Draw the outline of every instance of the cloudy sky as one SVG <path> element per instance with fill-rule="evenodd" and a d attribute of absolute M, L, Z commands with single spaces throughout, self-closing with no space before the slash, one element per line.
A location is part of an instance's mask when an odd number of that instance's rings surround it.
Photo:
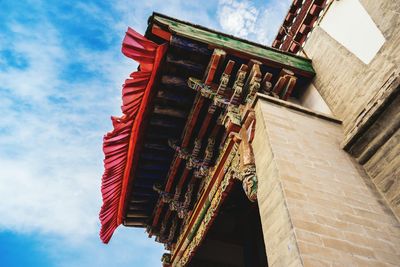
<path fill-rule="evenodd" d="M 98 237 L 99 227 L 98 213 L 101 205 L 100 183 L 103 170 L 102 136 L 111 129 L 110 115 L 120 115 L 121 95 L 121 83 L 137 67 L 135 63 L 121 54 L 120 49 L 125 30 L 129 26 L 143 33 L 152 10 L 265 44 L 270 45 L 288 7 L 290 0 L 249 1 L 243 0 L 222 0 L 218 1 L 158 0 L 139 1 L 133 0 L 88 0 L 82 1 L 0 0 L 0 232 L 0 265 L 6 267 L 13 266 L 131 266 L 150 267 L 159 266 L 163 247 L 147 237 L 142 229 L 118 227 L 109 245 L 103 245 Z"/>

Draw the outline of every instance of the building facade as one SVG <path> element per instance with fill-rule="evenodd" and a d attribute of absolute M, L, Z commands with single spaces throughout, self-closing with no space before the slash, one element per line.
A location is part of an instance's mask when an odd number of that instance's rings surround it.
<path fill-rule="evenodd" d="M 400 266 L 400 261 L 399 108 L 399 42 L 400 4 L 394 0 L 376 1 L 342 0 L 338 1 L 294 0 L 271 48 L 155 13 L 149 18 L 147 31 L 144 36 L 129 28 L 121 51 L 141 65 L 123 85 L 123 117 L 113 118 L 114 130 L 104 137 L 105 169 L 102 182 L 103 205 L 100 214 L 102 226 L 100 237 L 107 244 L 118 225 L 143 228 L 169 251 L 161 258 L 164 266 Z M 346 15 L 351 14 L 362 23 L 355 23 Z"/>

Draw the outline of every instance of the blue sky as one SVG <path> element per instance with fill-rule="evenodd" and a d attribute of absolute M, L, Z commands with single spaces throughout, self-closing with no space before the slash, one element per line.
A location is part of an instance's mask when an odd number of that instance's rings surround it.
<path fill-rule="evenodd" d="M 102 136 L 111 129 L 110 115 L 120 115 L 121 95 L 121 84 L 138 65 L 121 54 L 120 49 L 125 30 L 129 26 L 143 33 L 146 27 L 148 17 L 152 10 L 266 44 L 270 44 L 289 5 L 290 0 L 253 1 L 237 0 L 204 1 L 172 0 L 137 1 L 131 0 L 98 1 L 92 0 L 78 1 L 0 0 L 0 217 L 0 266 L 8 267 L 21 266 L 138 266 L 159 266 L 163 247 L 147 237 L 142 229 L 118 227 L 109 245 L 102 244 L 98 236 L 99 227 L 98 214 L 101 203 L 100 185 L 103 169 Z"/>

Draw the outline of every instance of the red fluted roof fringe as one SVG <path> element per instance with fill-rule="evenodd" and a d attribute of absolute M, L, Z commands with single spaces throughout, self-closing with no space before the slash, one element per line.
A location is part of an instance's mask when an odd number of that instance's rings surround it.
<path fill-rule="evenodd" d="M 122 45 L 122 53 L 126 56 L 135 60 L 140 64 L 139 71 L 133 72 L 125 82 L 122 89 L 122 111 L 123 115 L 120 117 L 111 117 L 114 129 L 103 137 L 103 150 L 105 155 L 104 164 L 105 170 L 102 179 L 102 184 L 101 189 L 103 200 L 103 204 L 101 208 L 99 217 L 101 222 L 100 238 L 104 243 L 108 243 L 114 231 L 122 222 L 126 195 L 129 182 L 129 175 L 132 164 L 133 155 L 136 147 L 136 142 L 142 121 L 144 113 L 160 62 L 166 50 L 166 45 L 157 45 L 130 28 L 129 27 Z"/>

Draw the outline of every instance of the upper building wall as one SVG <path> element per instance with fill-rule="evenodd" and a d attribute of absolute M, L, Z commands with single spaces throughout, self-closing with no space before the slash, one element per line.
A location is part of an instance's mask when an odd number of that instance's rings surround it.
<path fill-rule="evenodd" d="M 365 169 L 398 218 L 400 218 L 400 163 L 398 155 L 400 154 L 399 140 L 400 128 L 400 38 L 400 2 L 396 0 L 305 0 L 301 1 L 294 0 L 272 45 L 282 50 L 307 56 L 312 60 L 316 75 L 311 84 L 305 88 L 299 102 L 302 106 L 328 113 L 330 108 L 332 114 L 343 121 L 344 135 L 342 147 L 352 155 Z M 329 108 L 324 107 L 323 102 L 319 97 L 308 97 L 317 91 Z"/>
<path fill-rule="evenodd" d="M 313 61 L 313 65 L 317 74 L 313 83 L 335 115 L 343 120 L 346 134 L 352 128 L 358 115 L 369 100 L 375 95 L 390 76 L 399 68 L 400 60 L 400 33 L 399 29 L 400 23 L 400 4 L 394 0 L 375 1 L 371 0 L 360 0 L 361 5 L 368 14 L 379 32 L 373 31 L 365 34 L 376 35 L 381 33 L 385 41 L 372 59 L 370 53 L 365 57 L 359 55 L 352 47 L 357 46 L 348 42 L 342 42 L 342 36 L 335 35 L 332 25 L 332 16 L 339 18 L 342 10 L 334 7 L 327 10 L 320 24 L 314 28 L 304 46 L 304 51 Z M 352 5 L 355 0 L 340 0 L 341 4 L 348 4 Z M 372 46 L 370 51 L 375 49 L 381 45 L 378 40 L 377 44 Z M 369 61 L 367 65 L 362 59 Z M 371 44 L 365 43 L 366 48 Z"/>
<path fill-rule="evenodd" d="M 347 0 L 345 1 L 334 1 L 330 4 L 329 9 L 321 21 L 320 26 L 332 37 L 366 64 L 370 63 L 385 42 L 385 38 L 361 3 L 357 0 Z"/>
<path fill-rule="evenodd" d="M 393 0 L 341 0 L 335 2 L 326 10 L 319 23 L 314 28 L 303 46 L 304 51 L 312 60 L 317 74 L 312 83 L 324 99 L 334 115 L 343 121 L 345 135 L 343 143 L 345 150 L 351 153 L 366 170 L 380 192 L 386 199 L 398 218 L 400 218 L 400 188 L 399 157 L 390 155 L 400 155 L 399 141 L 400 107 L 400 73 L 400 30 L 400 2 Z M 365 24 L 349 23 L 347 30 L 342 22 L 335 25 L 335 21 L 350 21 L 362 16 Z M 349 7 L 353 7 L 352 14 L 344 15 Z M 352 30 L 355 36 L 350 36 Z"/>

